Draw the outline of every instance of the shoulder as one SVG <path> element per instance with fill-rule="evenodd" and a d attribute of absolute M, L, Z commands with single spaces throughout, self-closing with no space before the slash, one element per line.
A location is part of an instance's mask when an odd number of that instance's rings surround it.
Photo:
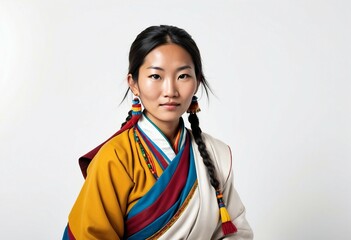
<path fill-rule="evenodd" d="M 132 129 L 128 129 L 111 138 L 103 144 L 96 156 L 100 155 L 111 154 L 118 155 L 122 154 L 123 155 L 129 153 L 131 150 L 131 146 L 133 135 L 133 131 Z"/>
<path fill-rule="evenodd" d="M 227 144 L 220 140 L 206 133 L 202 132 L 202 137 L 206 145 L 207 150 L 211 158 L 214 162 L 216 168 L 218 172 L 221 177 L 221 181 L 224 185 L 225 184 L 231 173 L 232 165 L 232 156 L 230 148 Z"/>
<path fill-rule="evenodd" d="M 95 156 L 92 160 L 88 168 L 88 173 L 90 168 L 103 168 L 107 167 L 109 168 L 120 164 L 125 165 L 127 164 L 127 160 L 130 159 L 130 155 L 132 155 L 132 150 L 130 137 L 132 137 L 133 131 L 131 130 L 127 130 L 113 137 L 104 143 L 99 150 Z"/>
<path fill-rule="evenodd" d="M 206 145 L 211 146 L 212 149 L 213 147 L 213 150 L 221 153 L 230 153 L 230 149 L 228 145 L 222 141 L 208 134 L 203 132 L 202 135 L 204 140 L 206 144 Z"/>

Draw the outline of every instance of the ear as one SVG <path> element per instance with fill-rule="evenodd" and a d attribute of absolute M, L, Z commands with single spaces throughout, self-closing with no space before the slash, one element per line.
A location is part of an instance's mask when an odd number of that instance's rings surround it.
<path fill-rule="evenodd" d="M 132 74 L 128 74 L 127 79 L 129 87 L 135 96 L 139 96 L 140 95 L 139 92 L 139 88 L 137 82 L 135 81 L 134 80 L 132 76 Z"/>

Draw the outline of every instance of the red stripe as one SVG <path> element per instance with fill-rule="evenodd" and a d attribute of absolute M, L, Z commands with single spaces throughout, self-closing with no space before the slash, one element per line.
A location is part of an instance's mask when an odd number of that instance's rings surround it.
<path fill-rule="evenodd" d="M 69 225 L 67 226 L 68 228 L 68 232 L 69 240 L 75 240 L 75 236 L 74 238 L 73 234 L 70 229 Z"/>
<path fill-rule="evenodd" d="M 169 208 L 173 206 L 178 199 L 186 183 L 188 170 L 189 170 L 189 151 L 190 147 L 189 140 L 189 136 L 187 138 L 184 151 L 180 160 L 179 165 L 175 171 L 165 191 L 161 193 L 157 200 L 151 205 L 147 208 L 138 214 L 127 220 L 126 225 L 127 237 L 141 230 L 151 223 L 160 216 L 166 212 Z"/>

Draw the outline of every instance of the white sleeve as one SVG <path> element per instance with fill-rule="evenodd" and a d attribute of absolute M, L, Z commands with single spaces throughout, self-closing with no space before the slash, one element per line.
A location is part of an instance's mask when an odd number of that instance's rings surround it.
<path fill-rule="evenodd" d="M 216 231 L 212 238 L 213 239 L 221 239 L 244 240 L 249 240 L 253 239 L 253 233 L 251 228 L 245 216 L 246 210 L 234 186 L 233 176 L 232 169 L 231 171 L 228 180 L 225 185 L 224 192 L 223 190 L 223 195 L 228 213 L 230 214 L 232 222 L 236 227 L 238 231 L 234 234 L 223 237 L 223 233 L 221 227 L 221 221 L 219 221 Z"/>
<path fill-rule="evenodd" d="M 234 225 L 235 225 L 238 231 L 236 233 L 224 237 L 221 227 L 221 220 L 219 220 L 216 230 L 211 239 L 224 239 L 245 240 L 249 240 L 253 239 L 253 233 L 251 228 L 247 220 L 245 215 L 246 211 L 244 206 L 234 186 L 234 176 L 232 166 L 232 162 L 231 151 L 229 147 L 218 140 L 212 138 L 212 147 L 208 146 L 212 152 L 217 164 L 216 168 L 217 168 L 220 180 L 222 183 L 223 198 L 228 212 Z"/>

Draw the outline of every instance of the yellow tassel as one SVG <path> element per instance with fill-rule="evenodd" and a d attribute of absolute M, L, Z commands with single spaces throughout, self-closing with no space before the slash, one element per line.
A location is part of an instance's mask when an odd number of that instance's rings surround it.
<path fill-rule="evenodd" d="M 226 208 L 225 207 L 221 207 L 220 210 L 220 214 L 222 223 L 226 222 L 231 221 L 229 214 Z"/>

